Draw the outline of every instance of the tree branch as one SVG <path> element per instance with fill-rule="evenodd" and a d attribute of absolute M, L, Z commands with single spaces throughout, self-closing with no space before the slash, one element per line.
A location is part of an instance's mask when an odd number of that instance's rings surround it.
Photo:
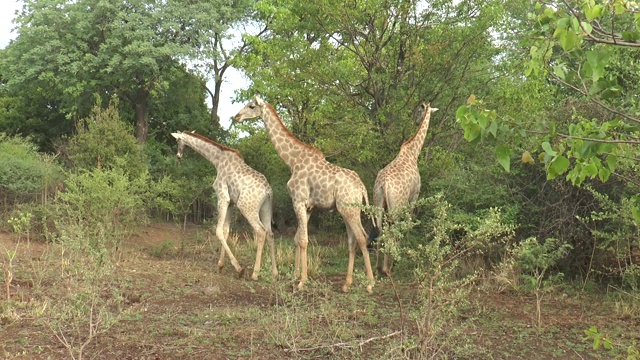
<path fill-rule="evenodd" d="M 601 101 L 595 98 L 591 98 L 591 102 L 592 101 L 600 106 L 613 113 L 627 120 L 640 124 L 640 119 L 630 116 L 626 114 L 607 105 Z M 574 90 L 585 96 L 589 97 L 587 90 L 582 90 L 575 86 L 552 74 L 553 79 Z"/>
<path fill-rule="evenodd" d="M 565 5 L 568 9 L 571 14 L 577 19 L 584 34 L 587 36 L 588 40 L 598 43 L 610 44 L 613 45 L 631 47 L 640 47 L 640 43 L 637 43 L 621 41 L 616 40 L 616 38 L 621 38 L 613 33 L 610 34 L 606 33 L 603 31 L 599 32 L 604 33 L 612 38 L 612 40 L 601 38 L 595 36 L 590 32 L 588 32 L 582 23 L 581 19 L 573 8 L 568 4 L 566 0 L 562 0 Z"/>

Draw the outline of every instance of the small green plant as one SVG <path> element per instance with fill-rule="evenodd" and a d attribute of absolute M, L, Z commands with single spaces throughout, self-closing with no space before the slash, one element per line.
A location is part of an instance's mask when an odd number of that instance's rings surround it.
<path fill-rule="evenodd" d="M 5 249 L 5 253 L 3 257 L 3 261 L 2 266 L 4 274 L 5 281 L 6 299 L 8 304 L 11 299 L 10 286 L 13 279 L 13 261 L 17 253 L 18 244 L 16 244 L 16 249 Z"/>
<path fill-rule="evenodd" d="M 168 255 L 175 253 L 175 243 L 171 240 L 166 240 L 161 243 L 162 244 L 152 246 L 150 250 L 151 257 L 152 256 L 157 258 L 161 258 Z"/>
<path fill-rule="evenodd" d="M 563 277 L 563 273 L 557 273 L 549 276 L 549 270 L 561 260 L 573 246 L 552 238 L 548 238 L 544 242 L 540 242 L 535 238 L 528 238 L 515 246 L 512 250 L 512 253 L 515 258 L 522 271 L 521 276 L 523 278 L 526 288 L 534 292 L 536 297 L 536 305 L 537 325 L 542 326 L 541 311 L 542 313 L 541 305 L 544 295 L 552 289 Z"/>
<path fill-rule="evenodd" d="M 17 216 L 12 216 L 7 222 L 11 227 L 12 231 L 18 235 L 20 240 L 24 234 L 28 242 L 30 240 L 29 236 L 30 232 L 32 215 L 30 212 L 19 212 Z"/>
<path fill-rule="evenodd" d="M 615 347 L 609 337 L 604 334 L 600 333 L 596 326 L 593 326 L 583 332 L 587 335 L 583 339 L 583 341 L 588 341 L 586 340 L 592 341 L 592 346 L 593 350 L 597 350 L 601 347 L 608 350 L 611 350 Z"/>

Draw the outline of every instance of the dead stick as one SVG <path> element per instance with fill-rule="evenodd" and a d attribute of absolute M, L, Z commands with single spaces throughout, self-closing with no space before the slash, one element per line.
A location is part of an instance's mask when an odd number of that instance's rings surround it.
<path fill-rule="evenodd" d="M 288 352 L 314 351 L 316 350 L 328 348 L 336 348 L 341 347 L 348 348 L 352 348 L 356 346 L 361 347 L 366 344 L 372 341 L 386 339 L 397 335 L 403 332 L 401 331 L 395 331 L 395 332 L 382 336 L 374 337 L 367 339 L 359 341 L 355 340 L 349 342 L 345 342 L 325 345 L 321 345 L 316 347 L 302 348 L 293 350 L 289 349 L 286 349 L 283 351 Z"/>

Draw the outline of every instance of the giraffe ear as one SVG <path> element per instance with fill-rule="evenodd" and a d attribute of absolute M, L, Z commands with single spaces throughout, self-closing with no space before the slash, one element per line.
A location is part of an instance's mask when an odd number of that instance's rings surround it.
<path fill-rule="evenodd" d="M 258 95 L 256 95 L 255 98 L 255 100 L 258 106 L 263 106 L 264 104 L 264 100 Z"/>
<path fill-rule="evenodd" d="M 439 110 L 438 108 L 432 108 L 431 107 L 430 112 L 433 113 Z"/>
<path fill-rule="evenodd" d="M 178 132 L 175 132 L 171 134 L 174 138 L 179 139 L 180 139 L 182 134 Z"/>

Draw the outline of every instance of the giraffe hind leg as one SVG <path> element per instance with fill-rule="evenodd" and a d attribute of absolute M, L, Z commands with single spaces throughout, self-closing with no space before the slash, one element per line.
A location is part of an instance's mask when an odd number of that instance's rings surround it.
<path fill-rule="evenodd" d="M 273 208 L 272 205 L 272 199 L 268 196 L 263 203 L 260 209 L 260 220 L 266 232 L 266 238 L 270 251 L 271 262 L 272 278 L 277 280 L 278 274 L 276 256 L 276 251 L 275 247 L 273 234 L 271 226 Z"/>
<path fill-rule="evenodd" d="M 251 277 L 254 281 L 258 279 L 261 266 L 262 253 L 265 241 L 266 236 L 266 232 L 264 227 L 260 220 L 259 210 L 254 208 L 246 209 L 241 210 L 241 212 L 247 221 L 253 229 L 254 241 L 257 245 L 256 255 L 254 267 L 253 272 Z"/>
<path fill-rule="evenodd" d="M 369 293 L 371 293 L 375 282 L 370 261 L 369 253 L 367 247 L 367 237 L 360 220 L 360 211 L 355 208 L 345 209 L 338 209 L 342 215 L 346 225 L 349 239 L 349 259 L 345 283 L 342 291 L 347 292 L 350 285 L 351 285 L 355 258 L 356 245 L 358 245 L 362 253 L 365 267 L 365 270 L 369 283 L 366 288 Z"/>

